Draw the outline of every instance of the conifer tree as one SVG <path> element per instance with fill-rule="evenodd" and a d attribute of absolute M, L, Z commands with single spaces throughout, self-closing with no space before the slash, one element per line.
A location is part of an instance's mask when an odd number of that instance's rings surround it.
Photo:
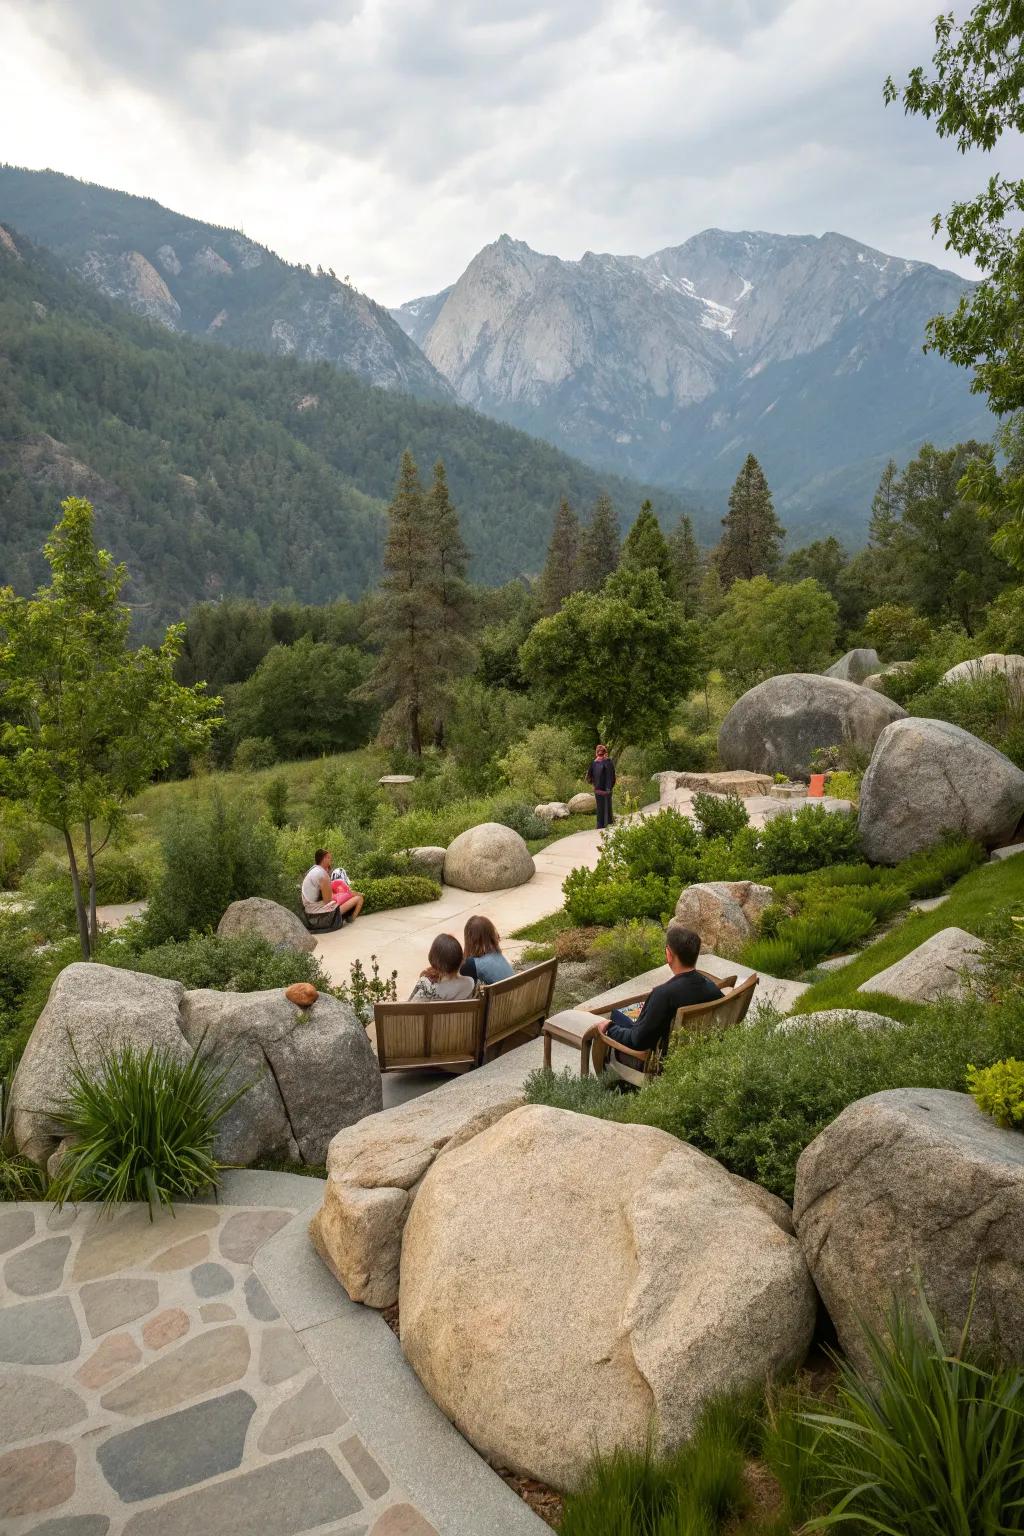
<path fill-rule="evenodd" d="M 431 544 L 431 525 L 417 467 L 410 451 L 403 452 L 397 489 L 388 511 L 388 529 L 383 558 L 384 573 L 372 607 L 371 629 L 381 649 L 374 671 L 358 693 L 362 697 L 376 697 L 386 704 L 381 723 L 381 739 L 388 743 L 405 745 L 418 757 L 423 749 L 425 722 L 433 722 L 438 701 L 441 670 L 438 664 L 439 623 L 436 578 L 436 553 Z"/>
<path fill-rule="evenodd" d="M 583 530 L 580 543 L 579 582 L 581 589 L 595 591 L 601 588 L 606 580 L 618 567 L 621 550 L 621 538 L 617 515 L 610 497 L 602 492 L 597 499 L 589 523 Z"/>
<path fill-rule="evenodd" d="M 683 513 L 668 541 L 673 573 L 674 595 L 683 607 L 685 617 L 693 618 L 700 608 L 700 593 L 704 575 L 700 553 L 695 536 L 691 519 L 688 514 Z"/>
<path fill-rule="evenodd" d="M 426 528 L 433 568 L 430 579 L 430 605 L 436 614 L 435 661 L 445 705 L 453 679 L 468 668 L 470 653 L 468 638 L 472 609 L 472 597 L 466 577 L 469 554 L 461 533 L 457 509 L 451 501 L 444 462 L 439 459 L 435 465 L 433 482 L 425 502 Z M 435 721 L 435 743 L 440 746 L 443 742 L 444 714 L 443 708 Z"/>
<path fill-rule="evenodd" d="M 645 500 L 623 544 L 620 568 L 626 570 L 653 569 L 661 580 L 668 594 L 674 596 L 675 586 L 673 562 L 668 546 L 655 514 L 650 500 Z"/>
<path fill-rule="evenodd" d="M 778 567 L 785 530 L 781 525 L 774 510 L 771 493 L 763 470 L 753 454 L 748 455 L 730 493 L 727 516 L 721 520 L 724 532 L 716 553 L 716 561 L 723 586 L 727 588 L 737 579 L 748 580 L 760 575 L 774 575 Z"/>
<path fill-rule="evenodd" d="M 563 601 L 579 588 L 580 529 L 578 517 L 567 499 L 563 495 L 555 515 L 552 535 L 540 584 L 540 594 L 543 612 L 551 616 L 558 612 Z"/>

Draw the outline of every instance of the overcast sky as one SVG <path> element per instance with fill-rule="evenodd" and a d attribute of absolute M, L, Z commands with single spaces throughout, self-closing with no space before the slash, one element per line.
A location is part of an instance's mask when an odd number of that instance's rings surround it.
<path fill-rule="evenodd" d="M 882 105 L 883 79 L 931 58 L 933 16 L 948 0 L 434 0 L 0 0 L 0 158 L 148 195 L 182 212 L 242 229 L 292 260 L 332 266 L 379 300 L 394 304 L 453 282 L 479 247 L 506 231 L 539 249 L 575 259 L 586 249 L 645 254 L 711 226 L 803 233 L 836 229 L 891 253 L 957 266 L 930 235 L 930 215 L 977 188 L 994 167 L 988 157 L 962 158 L 928 126 Z M 1021 152 L 1001 146 L 998 168 L 1021 174 Z"/>

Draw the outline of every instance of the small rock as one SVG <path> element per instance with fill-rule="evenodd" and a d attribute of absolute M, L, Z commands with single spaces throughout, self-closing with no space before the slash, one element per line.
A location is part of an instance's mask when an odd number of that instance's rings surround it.
<path fill-rule="evenodd" d="M 302 1008 L 309 1008 L 315 1003 L 319 995 L 318 990 L 309 982 L 299 982 L 291 985 L 285 989 L 285 996 L 288 1001 Z"/>
<path fill-rule="evenodd" d="M 408 855 L 410 863 L 416 873 L 422 874 L 439 882 L 442 880 L 446 851 L 444 847 L 433 845 L 425 845 L 408 849 Z"/>
<path fill-rule="evenodd" d="M 569 815 L 579 815 L 596 814 L 596 798 L 593 792 L 580 792 L 570 798 L 567 803 Z"/>
<path fill-rule="evenodd" d="M 550 821 L 569 818 L 570 810 L 567 803 L 554 801 L 540 804 L 534 807 L 534 814 L 542 820 Z"/>

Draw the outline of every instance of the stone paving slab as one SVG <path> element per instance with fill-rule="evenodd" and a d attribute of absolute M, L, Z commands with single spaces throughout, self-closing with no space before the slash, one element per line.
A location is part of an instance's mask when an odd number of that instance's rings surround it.
<path fill-rule="evenodd" d="M 48 1204 L 0 1205 L 0 1526 L 5 1536 L 139 1536 L 295 1536 L 314 1530 L 332 1536 L 436 1536 L 437 1529 L 403 1488 L 325 1376 L 252 1266 L 256 1255 L 320 1196 L 321 1182 L 292 1175 L 239 1172 L 225 1178 L 225 1203 L 183 1206 L 150 1222 L 145 1207 L 128 1206 L 108 1217 L 89 1204 L 57 1213 Z M 290 1292 L 294 1277 L 283 1274 L 279 1287 Z"/>

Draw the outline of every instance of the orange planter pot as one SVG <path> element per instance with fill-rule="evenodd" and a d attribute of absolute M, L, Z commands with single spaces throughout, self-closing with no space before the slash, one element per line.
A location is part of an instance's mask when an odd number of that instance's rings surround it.
<path fill-rule="evenodd" d="M 825 792 L 825 782 L 826 776 L 824 773 L 810 774 L 808 793 L 808 797 L 823 797 Z"/>

